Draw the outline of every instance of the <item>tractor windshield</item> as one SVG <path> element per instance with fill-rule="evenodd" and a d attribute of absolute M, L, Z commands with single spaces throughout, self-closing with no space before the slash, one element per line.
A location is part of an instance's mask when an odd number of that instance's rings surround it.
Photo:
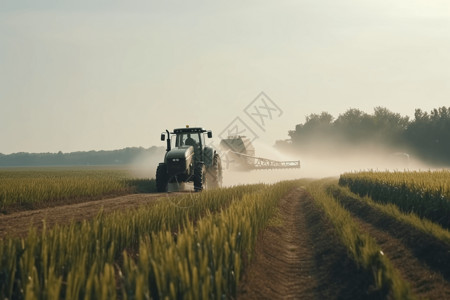
<path fill-rule="evenodd" d="M 178 147 L 183 146 L 193 146 L 200 145 L 200 138 L 199 133 L 181 133 L 177 135 L 177 139 L 176 144 Z"/>

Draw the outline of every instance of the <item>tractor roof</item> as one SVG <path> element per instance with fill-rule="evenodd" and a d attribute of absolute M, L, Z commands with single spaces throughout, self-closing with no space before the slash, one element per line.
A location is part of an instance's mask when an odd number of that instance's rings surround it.
<path fill-rule="evenodd" d="M 206 132 L 208 131 L 203 128 L 199 127 L 194 127 L 190 128 L 180 128 L 174 129 L 174 133 L 176 134 L 181 133 L 189 133 Z"/>

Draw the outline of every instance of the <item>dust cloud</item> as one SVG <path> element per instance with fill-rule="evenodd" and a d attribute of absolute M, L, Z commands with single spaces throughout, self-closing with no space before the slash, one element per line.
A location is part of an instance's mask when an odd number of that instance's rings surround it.
<path fill-rule="evenodd" d="M 224 186 L 230 186 L 242 184 L 267 183 L 274 183 L 279 181 L 303 178 L 313 178 L 336 177 L 345 172 L 351 172 L 372 170 L 379 171 L 402 171 L 425 170 L 437 168 L 424 163 L 403 149 L 402 150 L 371 146 L 360 147 L 353 149 L 347 145 L 337 148 L 336 145 L 317 148 L 299 152 L 283 152 L 271 146 L 255 140 L 255 156 L 281 161 L 300 160 L 301 169 L 283 169 L 236 171 L 232 167 L 224 168 L 223 182 Z"/>
<path fill-rule="evenodd" d="M 164 147 L 159 147 L 153 151 L 145 152 L 137 156 L 133 161 L 128 167 L 129 173 L 130 171 L 131 176 L 138 178 L 156 178 L 156 170 L 159 163 L 164 161 L 165 149 Z"/>
<path fill-rule="evenodd" d="M 287 169 L 253 170 L 242 171 L 236 170 L 235 166 L 226 163 L 226 159 L 222 155 L 223 167 L 223 186 L 231 186 L 245 184 L 268 183 L 304 178 L 313 178 L 336 177 L 345 172 L 372 170 L 385 171 L 424 170 L 437 169 L 435 167 L 425 164 L 404 149 L 393 149 L 370 146 L 353 148 L 347 145 L 339 147 L 328 145 L 296 152 L 290 151 L 281 151 L 272 146 L 256 140 L 253 144 L 255 148 L 255 156 L 280 161 L 300 161 L 301 168 Z M 155 178 L 157 165 L 164 160 L 165 148 L 161 147 L 155 151 L 143 153 L 134 160 L 129 166 L 129 170 L 132 176 L 139 178 Z M 194 186 L 190 183 L 169 186 L 169 190 L 192 190 Z"/>

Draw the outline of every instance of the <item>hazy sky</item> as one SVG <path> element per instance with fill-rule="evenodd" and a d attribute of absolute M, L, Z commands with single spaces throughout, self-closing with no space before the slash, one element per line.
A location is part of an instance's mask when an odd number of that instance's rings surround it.
<path fill-rule="evenodd" d="M 238 117 L 263 141 L 273 145 L 275 140 L 288 138 L 287 132 L 304 121 L 307 114 L 327 111 L 336 117 L 349 108 L 358 108 L 371 114 L 377 105 L 405 115 L 413 116 L 415 108 L 426 110 L 450 105 L 450 2 L 442 0 L 373 0 L 221 1 L 116 1 L 0 0 L 0 153 L 76 151 L 110 149 L 138 146 L 164 145 L 159 141 L 159 132 L 188 124 L 202 126 L 213 130 L 216 136 Z M 262 130 L 243 111 L 263 90 L 279 108 Z"/>

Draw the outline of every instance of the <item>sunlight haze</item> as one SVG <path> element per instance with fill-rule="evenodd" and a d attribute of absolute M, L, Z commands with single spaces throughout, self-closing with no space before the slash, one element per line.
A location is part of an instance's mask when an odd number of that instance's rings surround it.
<path fill-rule="evenodd" d="M 3 0 L 0 5 L 0 153 L 106 150 L 130 147 L 165 145 L 159 139 L 160 132 L 189 124 L 213 130 L 216 138 L 237 116 L 244 121 L 262 141 L 270 145 L 279 139 L 288 139 L 288 133 L 308 115 L 325 111 L 336 117 L 350 108 L 357 108 L 371 114 L 376 106 L 385 107 L 394 112 L 413 117 L 416 107 L 426 111 L 450 104 L 450 4 L 446 1 L 348 1 L 222 1 L 85 1 L 21 1 Z M 281 109 L 263 130 L 251 121 L 244 110 L 262 91 Z"/>

